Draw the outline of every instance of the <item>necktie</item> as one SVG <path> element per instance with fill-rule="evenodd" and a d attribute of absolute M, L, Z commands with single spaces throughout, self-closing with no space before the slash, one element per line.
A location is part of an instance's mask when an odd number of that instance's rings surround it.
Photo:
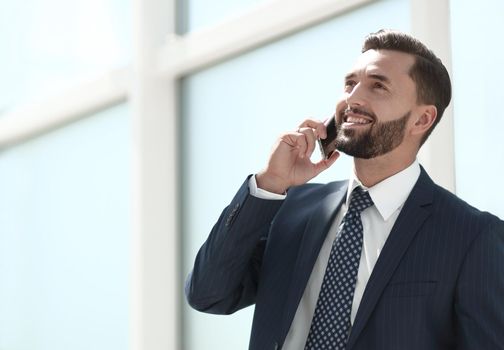
<path fill-rule="evenodd" d="M 373 204 L 368 192 L 359 187 L 353 190 L 348 210 L 342 222 L 342 228 L 333 243 L 312 322 L 304 350 L 321 350 L 325 349 L 338 350 L 344 350 L 351 328 L 350 318 L 353 299 L 363 242 L 363 230 L 360 213 Z"/>

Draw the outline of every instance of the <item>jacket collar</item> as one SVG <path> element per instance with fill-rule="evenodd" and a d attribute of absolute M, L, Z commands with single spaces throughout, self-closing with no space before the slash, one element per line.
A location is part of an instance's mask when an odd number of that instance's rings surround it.
<path fill-rule="evenodd" d="M 434 183 L 421 166 L 421 173 L 416 183 L 406 201 L 386 242 L 375 266 L 368 282 L 356 316 L 347 346 L 347 349 L 352 349 L 375 307 L 384 289 L 388 283 L 400 261 L 413 239 L 420 229 L 425 220 L 431 215 L 434 189 Z"/>

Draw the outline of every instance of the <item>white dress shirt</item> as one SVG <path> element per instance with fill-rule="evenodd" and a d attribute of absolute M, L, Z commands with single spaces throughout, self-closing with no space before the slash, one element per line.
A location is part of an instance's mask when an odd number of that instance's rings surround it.
<path fill-rule="evenodd" d="M 374 204 L 360 213 L 363 227 L 363 245 L 351 313 L 351 322 L 353 323 L 367 283 L 384 244 L 401 210 L 403 205 L 420 175 L 420 167 L 416 159 L 409 167 L 369 188 L 363 186 L 353 171 L 349 183 L 346 202 L 340 208 L 322 246 L 318 257 L 316 261 L 283 346 L 283 350 L 303 350 L 308 335 L 332 245 L 348 207 L 350 194 L 356 186 L 360 186 L 368 191 Z M 263 199 L 284 199 L 286 195 L 278 195 L 258 188 L 254 175 L 249 180 L 250 194 Z"/>

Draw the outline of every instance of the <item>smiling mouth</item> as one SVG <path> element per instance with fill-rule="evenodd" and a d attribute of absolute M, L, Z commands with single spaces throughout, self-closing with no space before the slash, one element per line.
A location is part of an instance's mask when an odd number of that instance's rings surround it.
<path fill-rule="evenodd" d="M 352 116 L 345 116 L 343 122 L 344 120 L 344 124 L 357 125 L 361 125 L 370 124 L 373 122 L 370 120 L 362 117 Z"/>
<path fill-rule="evenodd" d="M 346 110 L 343 114 L 342 118 L 343 122 L 343 126 L 357 126 L 370 124 L 374 122 L 374 118 L 366 112 L 354 109 L 350 110 Z"/>

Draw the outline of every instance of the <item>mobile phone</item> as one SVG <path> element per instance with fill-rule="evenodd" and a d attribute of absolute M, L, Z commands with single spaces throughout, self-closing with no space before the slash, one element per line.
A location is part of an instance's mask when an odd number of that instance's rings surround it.
<path fill-rule="evenodd" d="M 324 139 L 317 139 L 319 146 L 323 159 L 328 159 L 336 149 L 336 145 L 335 142 L 337 134 L 337 130 L 335 116 L 331 116 L 325 123 L 327 132 L 327 137 Z"/>

